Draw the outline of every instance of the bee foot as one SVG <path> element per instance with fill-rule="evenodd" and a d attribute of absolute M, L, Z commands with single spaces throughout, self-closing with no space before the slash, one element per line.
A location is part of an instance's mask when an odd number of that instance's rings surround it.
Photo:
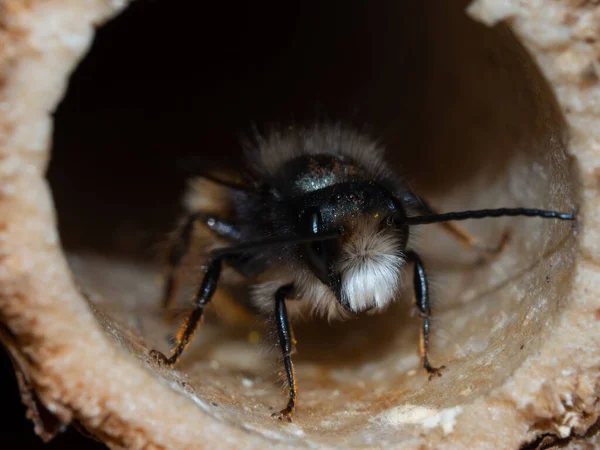
<path fill-rule="evenodd" d="M 502 235 L 498 244 L 494 247 L 486 247 L 478 245 L 477 244 L 476 248 L 478 255 L 478 259 L 477 263 L 482 264 L 497 257 L 499 255 L 504 251 L 509 241 L 510 237 L 510 232 L 507 230 L 505 230 Z"/>
<path fill-rule="evenodd" d="M 290 423 L 292 422 L 291 415 L 292 411 L 291 411 L 287 408 L 272 414 L 271 417 L 277 419 L 281 421 L 286 421 Z"/>
<path fill-rule="evenodd" d="M 168 358 L 162 353 L 156 350 L 151 350 L 149 354 L 150 356 L 158 365 L 163 366 L 168 366 L 166 367 L 172 366 L 172 364 Z"/>
<path fill-rule="evenodd" d="M 434 376 L 442 377 L 442 370 L 446 368 L 443 365 L 437 368 L 429 366 L 425 368 L 425 369 L 428 374 L 428 378 L 430 382 Z"/>

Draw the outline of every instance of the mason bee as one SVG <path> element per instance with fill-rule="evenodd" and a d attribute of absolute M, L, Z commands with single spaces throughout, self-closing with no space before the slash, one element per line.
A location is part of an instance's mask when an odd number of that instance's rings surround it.
<path fill-rule="evenodd" d="M 257 137 L 255 144 L 247 153 L 251 182 L 241 183 L 208 177 L 223 188 L 222 215 L 200 210 L 191 211 L 172 246 L 168 260 L 169 270 L 164 289 L 164 304 L 167 308 L 174 300 L 183 258 L 189 251 L 195 225 L 200 223 L 214 234 L 215 238 L 229 244 L 208 251 L 206 271 L 193 302 L 194 308 L 181 327 L 175 347 L 169 357 L 153 349 L 152 356 L 161 364 L 171 366 L 177 363 L 201 321 L 204 309 L 212 299 L 225 263 L 250 282 L 249 303 L 256 311 L 269 316 L 276 330 L 289 392 L 287 407 L 272 416 L 290 421 L 297 404 L 297 387 L 291 355 L 293 343 L 289 317 L 304 311 L 334 319 L 344 319 L 366 311 L 380 312 L 397 299 L 404 266 L 414 265 L 413 281 L 417 307 L 420 315 L 420 363 L 430 378 L 441 375 L 443 367 L 434 367 L 428 359 L 431 310 L 427 274 L 420 256 L 410 248 L 410 228 L 415 225 L 438 223 L 465 247 L 484 254 L 499 251 L 505 240 L 496 248 L 483 248 L 475 239 L 453 221 L 508 216 L 524 216 L 563 220 L 575 220 L 574 214 L 526 208 L 507 208 L 438 213 L 419 197 L 385 164 L 381 147 L 367 136 L 340 125 L 317 125 L 309 128 L 288 128 Z M 200 197 L 212 194 L 199 189 L 193 194 Z"/>

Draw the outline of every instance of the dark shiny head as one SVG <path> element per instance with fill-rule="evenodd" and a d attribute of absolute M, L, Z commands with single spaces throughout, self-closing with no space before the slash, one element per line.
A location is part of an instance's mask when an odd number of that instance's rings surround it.
<path fill-rule="evenodd" d="M 320 241 L 303 245 L 301 249 L 301 256 L 315 276 L 328 288 L 345 310 L 355 313 L 387 305 L 395 295 L 403 262 L 403 253 L 408 237 L 408 228 L 396 226 L 406 216 L 402 205 L 386 190 L 374 182 L 351 182 L 332 185 L 298 196 L 298 232 L 304 234 L 337 231 L 341 234 L 339 239 Z"/>

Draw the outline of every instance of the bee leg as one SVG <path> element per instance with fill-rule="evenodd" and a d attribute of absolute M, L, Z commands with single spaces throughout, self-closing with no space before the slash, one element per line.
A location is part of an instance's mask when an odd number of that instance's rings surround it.
<path fill-rule="evenodd" d="M 272 414 L 272 417 L 291 422 L 291 415 L 295 409 L 297 398 L 297 392 L 294 368 L 291 358 L 293 337 L 291 328 L 289 324 L 285 302 L 286 298 L 292 290 L 293 285 L 286 285 L 279 288 L 275 294 L 275 316 L 278 340 L 281 351 L 289 389 L 289 399 L 286 408 L 277 413 Z"/>
<path fill-rule="evenodd" d="M 510 236 L 507 230 L 504 232 L 496 246 L 491 247 L 483 245 L 478 238 L 474 236 L 461 226 L 453 222 L 444 222 L 439 225 L 455 240 L 464 248 L 470 251 L 476 252 L 479 256 L 481 261 L 490 258 L 500 253 L 504 250 L 508 242 Z M 435 215 L 439 213 L 424 200 L 411 193 L 406 195 L 404 200 L 409 202 L 425 214 Z"/>
<path fill-rule="evenodd" d="M 455 223 L 451 222 L 446 222 L 441 224 L 440 224 L 454 239 L 466 249 L 477 253 L 481 260 L 487 259 L 499 254 L 505 249 L 510 236 L 508 231 L 504 231 L 498 243 L 494 247 L 490 247 L 482 245 L 479 239 L 472 235 L 462 227 Z"/>
<path fill-rule="evenodd" d="M 420 354 L 422 361 L 423 367 L 431 380 L 434 375 L 441 376 L 441 372 L 446 366 L 442 366 L 438 368 L 431 366 L 428 358 L 429 344 L 430 322 L 431 311 L 429 301 L 429 297 L 427 277 L 423 264 L 418 254 L 413 251 L 408 251 L 406 255 L 409 261 L 414 262 L 414 276 L 413 280 L 416 297 L 416 303 L 423 321 L 420 336 Z"/>
<path fill-rule="evenodd" d="M 180 231 L 171 248 L 168 259 L 168 272 L 163 295 L 163 307 L 168 310 L 176 299 L 178 291 L 180 279 L 180 270 L 182 261 L 189 250 L 191 239 L 196 222 L 201 221 L 210 229 L 220 237 L 234 241 L 239 240 L 239 231 L 235 226 L 215 217 L 199 212 L 197 212 L 189 215 Z"/>
<path fill-rule="evenodd" d="M 151 350 L 150 355 L 163 365 L 170 366 L 174 365 L 180 358 L 183 352 L 191 340 L 195 331 L 198 327 L 205 307 L 210 301 L 215 291 L 218 280 L 221 272 L 222 258 L 218 257 L 212 259 L 210 262 L 194 301 L 194 308 L 184 323 L 183 323 L 177 336 L 177 344 L 170 357 L 167 357 L 162 353 L 156 350 Z"/>

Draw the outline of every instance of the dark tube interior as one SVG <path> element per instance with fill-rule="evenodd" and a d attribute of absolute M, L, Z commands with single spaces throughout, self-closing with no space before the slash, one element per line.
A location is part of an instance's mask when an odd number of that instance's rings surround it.
<path fill-rule="evenodd" d="M 178 326 L 163 322 L 159 306 L 160 252 L 182 211 L 181 200 L 187 177 L 207 171 L 243 168 L 240 140 L 273 124 L 343 121 L 380 139 L 394 168 L 441 211 L 518 206 L 572 211 L 576 203 L 575 176 L 565 152 L 564 124 L 551 91 L 524 49 L 503 24 L 489 29 L 464 15 L 465 2 L 257 2 L 242 4 L 152 1 L 136 1 L 119 17 L 100 29 L 91 51 L 72 76 L 67 96 L 57 110 L 52 160 L 48 174 L 57 207 L 61 237 L 76 276 L 88 294 L 99 319 L 112 338 L 147 362 L 147 348 L 168 349 L 168 337 Z M 570 225 L 533 219 L 513 218 L 464 223 L 472 233 L 493 244 L 507 230 L 511 236 L 508 248 L 498 259 L 481 264 L 434 225 L 415 227 L 411 242 L 421 253 L 430 275 L 434 298 L 432 360 L 449 367 L 443 377 L 429 382 L 418 366 L 418 316 L 413 310 L 409 273 L 402 300 L 383 315 L 330 325 L 324 322 L 297 325 L 298 352 L 295 357 L 301 402 L 292 428 L 283 428 L 269 416 L 287 401 L 277 376 L 277 357 L 263 328 L 231 321 L 207 320 L 177 371 L 159 371 L 160 375 L 175 382 L 207 412 L 272 438 L 361 445 L 396 443 L 424 431 L 388 412 L 402 405 L 453 409 L 500 385 L 542 342 L 569 285 L 575 244 Z M 203 271 L 194 267 L 190 281 L 197 282 Z"/>

